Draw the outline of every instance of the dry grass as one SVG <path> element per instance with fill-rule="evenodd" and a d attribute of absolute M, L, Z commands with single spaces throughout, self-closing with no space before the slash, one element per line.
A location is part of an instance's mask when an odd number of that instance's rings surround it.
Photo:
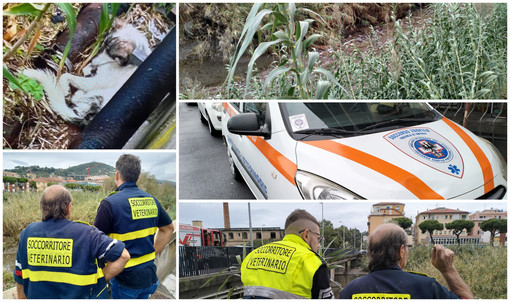
<path fill-rule="evenodd" d="M 455 257 L 454 264 L 462 278 L 471 289 L 475 298 L 488 299 L 507 299 L 507 251 L 506 247 L 500 248 L 496 248 L 488 246 L 452 246 L 450 247 L 455 253 Z M 409 254 L 406 270 L 424 273 L 432 277 L 445 286 L 447 286 L 446 280 L 443 277 L 432 265 L 430 261 L 431 248 L 428 246 L 419 246 L 411 250 Z"/>
<path fill-rule="evenodd" d="M 3 140 L 3 147 L 11 149 L 66 149 L 74 138 L 81 132 L 79 128 L 66 122 L 53 112 L 45 100 L 37 101 L 30 95 L 18 89 L 14 90 L 9 86 L 7 80 L 3 80 L 3 88 L 4 115 L 3 124 L 4 131 Z M 135 4 L 127 15 L 123 14 L 120 18 L 129 22 L 146 34 L 151 47 L 155 47 L 159 41 L 155 36 L 168 31 L 173 24 L 167 19 L 150 4 Z M 13 32 L 21 32 L 23 28 L 27 28 L 34 17 L 18 16 L 14 17 L 3 16 L 4 51 L 9 48 L 20 38 L 9 33 L 8 40 L 5 40 L 9 28 Z M 27 58 L 26 53 L 31 37 L 21 45 L 18 53 L 4 63 L 14 75 L 26 68 L 32 68 L 31 58 L 39 56 L 42 51 L 37 49 Z M 65 22 L 55 25 L 49 21 L 55 6 L 52 6 L 49 13 L 42 18 L 41 35 L 38 41 L 41 49 L 48 49 L 52 44 L 57 33 L 65 29 Z M 74 65 L 74 69 L 78 68 L 93 49 L 87 49 Z M 79 8 L 82 4 L 76 4 L 75 8 Z M 3 9 L 7 8 L 9 4 L 4 4 Z"/>

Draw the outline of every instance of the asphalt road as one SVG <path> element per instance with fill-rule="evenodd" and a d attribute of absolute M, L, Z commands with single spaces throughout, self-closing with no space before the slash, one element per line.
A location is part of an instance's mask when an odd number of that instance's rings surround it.
<path fill-rule="evenodd" d="M 254 199 L 253 195 L 247 186 L 243 181 L 238 182 L 232 176 L 229 165 L 226 148 L 221 137 L 214 137 L 210 135 L 206 124 L 201 123 L 197 106 L 190 106 L 184 103 L 179 103 L 179 124 L 178 128 L 179 134 L 179 199 Z"/>

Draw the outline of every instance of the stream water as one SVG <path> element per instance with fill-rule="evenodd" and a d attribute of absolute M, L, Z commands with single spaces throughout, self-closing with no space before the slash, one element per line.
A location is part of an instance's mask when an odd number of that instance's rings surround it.
<path fill-rule="evenodd" d="M 207 58 L 200 59 L 192 53 L 193 44 L 185 44 L 180 46 L 179 59 L 179 78 L 182 86 L 183 81 L 190 79 L 195 83 L 199 83 L 202 87 L 219 86 L 223 84 L 227 75 L 227 71 L 224 63 L 221 57 Z M 239 76 L 244 77 L 251 57 L 249 56 L 242 56 L 237 66 L 235 76 Z M 256 64 L 259 69 L 264 69 L 268 67 L 274 59 L 271 55 L 266 54 L 261 56 L 257 59 Z"/>

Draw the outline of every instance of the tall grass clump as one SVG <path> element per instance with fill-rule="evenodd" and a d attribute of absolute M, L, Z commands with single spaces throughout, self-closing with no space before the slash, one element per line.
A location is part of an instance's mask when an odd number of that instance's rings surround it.
<path fill-rule="evenodd" d="M 308 50 L 322 34 L 312 34 L 306 37 L 310 26 L 316 20 L 312 19 L 298 20 L 297 11 L 305 12 L 309 15 L 320 18 L 318 14 L 306 8 L 297 8 L 294 3 L 280 4 L 269 4 L 255 3 L 248 16 L 235 52 L 228 66 L 228 74 L 225 82 L 227 98 L 266 97 L 303 98 L 301 99 L 317 98 L 321 99 L 327 96 L 327 92 L 332 83 L 341 88 L 341 86 L 329 71 L 319 66 L 319 52 Z M 259 57 L 267 52 L 269 48 L 281 54 L 278 64 L 268 75 L 261 88 L 250 90 L 255 62 Z M 269 33 L 270 41 L 261 42 L 253 52 L 249 62 L 245 84 L 244 92 L 239 91 L 234 85 L 234 75 L 238 62 L 248 49 L 252 42 L 254 35 L 258 36 L 260 42 L 264 33 Z M 274 88 L 274 81 L 280 84 L 283 79 L 285 83 L 283 94 L 265 93 L 268 86 Z M 324 77 L 314 81 L 313 74 Z"/>
<path fill-rule="evenodd" d="M 460 275 L 473 292 L 475 298 L 488 299 L 507 299 L 507 251 L 506 247 L 475 246 L 449 246 L 455 253 L 454 264 Z M 419 246 L 410 250 L 407 262 L 406 270 L 423 273 L 435 278 L 438 282 L 447 287 L 447 282 L 435 267 L 430 263 L 432 246 Z"/>
<path fill-rule="evenodd" d="M 39 205 L 42 192 L 22 192 L 12 193 L 4 192 L 4 202 L 3 206 L 4 210 L 3 228 L 4 236 L 11 236 L 18 237 L 20 232 L 31 223 L 41 221 L 41 213 Z M 73 202 L 71 216 L 71 220 L 76 220 L 85 222 L 89 224 L 93 224 L 97 209 L 100 202 L 105 196 L 106 192 L 93 192 L 77 190 L 73 190 L 71 193 L 73 197 Z"/>
<path fill-rule="evenodd" d="M 403 29 L 402 20 L 396 20 L 393 16 L 394 28 L 393 39 L 383 48 L 373 47 L 369 53 L 357 52 L 355 56 L 346 56 L 342 51 L 337 52 L 337 65 L 335 74 L 338 80 L 351 91 L 354 98 L 367 99 L 497 99 L 506 98 L 507 64 L 506 38 L 507 24 L 506 3 L 480 4 L 480 7 L 493 7 L 490 11 L 484 13 L 473 4 L 463 3 L 447 3 L 445 4 L 431 4 L 427 11 L 430 17 L 422 28 Z M 349 98 L 341 89 L 335 89 L 331 95 L 336 98 Z"/>

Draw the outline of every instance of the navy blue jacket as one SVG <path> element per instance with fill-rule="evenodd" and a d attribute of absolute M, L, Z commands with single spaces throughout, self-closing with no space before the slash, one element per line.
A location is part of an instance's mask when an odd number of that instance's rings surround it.
<path fill-rule="evenodd" d="M 155 253 L 154 246 L 154 238 L 157 228 L 173 223 L 169 216 L 159 203 L 156 198 L 141 190 L 137 186 L 135 182 L 125 182 L 113 193 L 102 201 L 98 209 L 94 225 L 109 236 L 124 242 L 131 258 L 126 265 L 124 270 L 119 276 L 131 271 L 135 271 L 148 266 L 154 266 Z"/>
<path fill-rule="evenodd" d="M 420 274 L 403 271 L 398 265 L 389 268 L 376 270 L 367 275 L 354 280 L 347 285 L 340 293 L 340 299 L 360 298 L 354 295 L 369 294 L 365 298 L 370 297 L 402 299 L 402 298 L 421 299 L 459 299 L 459 297 L 440 284 L 433 278 Z"/>
<path fill-rule="evenodd" d="M 98 266 L 103 267 L 104 263 L 117 260 L 121 255 L 124 248 L 124 244 L 107 236 L 96 228 L 85 224 L 71 221 L 66 219 L 56 220 L 49 219 L 45 221 L 30 224 L 21 232 L 14 273 L 15 282 L 23 285 L 25 295 L 29 298 L 60 299 L 108 298 L 108 293 L 102 270 Z"/>

